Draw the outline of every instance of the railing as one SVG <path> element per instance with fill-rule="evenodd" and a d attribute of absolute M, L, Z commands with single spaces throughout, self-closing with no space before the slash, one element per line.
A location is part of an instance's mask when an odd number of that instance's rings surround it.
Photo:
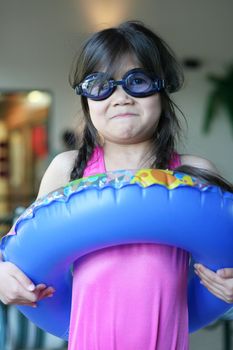
<path fill-rule="evenodd" d="M 41 330 L 28 320 L 13 306 L 7 306 L 3 304 L 0 304 L 0 349 L 4 350 L 41 349 L 58 349 L 67 349 L 67 342 L 53 336 Z"/>
<path fill-rule="evenodd" d="M 222 336 L 223 341 L 222 348 L 218 350 L 232 350 L 233 348 L 233 344 L 232 340 L 233 336 L 233 313 L 231 318 L 228 319 L 223 316 L 224 317 L 220 319 L 211 325 L 207 327 L 207 329 L 212 330 L 218 327 L 221 327 L 223 332 L 223 338 Z M 229 317 L 231 317 L 230 314 Z"/>

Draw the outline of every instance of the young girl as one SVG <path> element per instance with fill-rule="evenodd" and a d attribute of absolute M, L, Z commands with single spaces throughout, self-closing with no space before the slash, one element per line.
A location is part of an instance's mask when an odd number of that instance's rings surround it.
<path fill-rule="evenodd" d="M 198 167 L 216 173 L 212 163 L 202 158 L 189 155 L 178 155 L 175 150 L 175 142 L 180 130 L 179 124 L 170 94 L 180 89 L 183 79 L 181 70 L 168 46 L 156 35 L 139 22 L 125 22 L 118 27 L 104 30 L 96 33 L 87 40 L 76 63 L 76 67 L 71 77 L 72 86 L 81 99 L 84 114 L 80 150 L 66 152 L 55 157 L 42 179 L 38 197 L 42 196 L 64 185 L 70 180 L 98 173 L 120 169 L 155 168 L 168 168 L 172 169 L 182 166 L 192 166 L 202 177 L 205 171 L 199 172 Z M 78 260 L 74 267 L 72 308 L 70 326 L 69 349 L 94 350 L 141 350 L 188 349 L 187 275 L 189 258 L 188 253 L 178 248 L 155 244 L 133 244 L 114 247 L 95 252 Z M 38 300 L 54 293 L 53 288 L 41 284 L 36 286 L 15 266 L 3 261 L 0 265 L 0 277 L 1 281 L 0 294 L 1 300 L 5 303 L 27 304 L 35 307 Z M 195 269 L 205 286 L 215 295 L 228 302 L 233 302 L 233 269 L 225 269 L 215 273 L 198 264 Z M 185 168 L 192 173 L 192 168 Z"/>

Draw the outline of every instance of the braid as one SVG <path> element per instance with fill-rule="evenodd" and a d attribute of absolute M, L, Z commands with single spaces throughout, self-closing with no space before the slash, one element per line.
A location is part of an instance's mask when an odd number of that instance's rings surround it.
<path fill-rule="evenodd" d="M 78 154 L 75 160 L 73 168 L 70 175 L 70 181 L 77 179 L 82 177 L 88 161 L 90 158 L 93 152 L 93 150 L 95 146 L 95 136 L 93 135 L 92 134 L 88 128 L 86 124 L 83 134 L 83 139 L 81 147 L 79 149 Z"/>
<path fill-rule="evenodd" d="M 152 164 L 153 168 L 161 169 L 165 169 L 169 168 L 170 161 L 175 150 L 176 141 L 180 139 L 181 129 L 179 120 L 176 116 L 175 109 L 176 107 L 182 115 L 184 116 L 177 105 L 172 101 L 170 99 L 167 95 L 165 100 L 164 97 L 161 93 L 162 102 L 165 110 L 162 113 L 159 123 L 155 132 L 153 146 L 154 154 L 156 154 L 156 158 Z"/>
<path fill-rule="evenodd" d="M 189 175 L 199 179 L 200 180 L 205 182 L 208 184 L 218 186 L 224 191 L 229 191 L 227 192 L 233 193 L 233 184 L 231 183 L 220 175 L 210 170 L 199 168 L 192 166 L 184 165 L 178 166 L 180 167 L 175 168 L 175 172 L 182 172 Z"/>
<path fill-rule="evenodd" d="M 161 169 L 165 169 L 169 168 L 169 164 L 171 159 L 174 152 L 174 145 L 173 138 L 171 137 L 169 137 L 166 143 L 166 145 L 163 138 L 163 132 L 161 132 L 157 138 L 156 141 L 156 150 L 157 148 L 156 156 L 156 160 L 154 164 L 153 165 L 154 168 Z M 162 142 L 160 141 L 161 139 L 162 141 Z"/>

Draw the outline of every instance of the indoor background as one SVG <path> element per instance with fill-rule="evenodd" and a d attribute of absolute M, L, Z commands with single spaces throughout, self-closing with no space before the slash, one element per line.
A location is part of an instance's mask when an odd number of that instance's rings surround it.
<path fill-rule="evenodd" d="M 44 0 L 38 2 L 27 0 L 0 0 L 0 154 L 0 213 L 2 232 L 10 225 L 15 208 L 28 205 L 35 196 L 39 182 L 44 170 L 54 155 L 65 149 L 63 135 L 66 130 L 75 130 L 79 124 L 80 108 L 79 99 L 69 85 L 68 77 L 72 62 L 82 42 L 91 32 L 120 22 L 126 19 L 137 19 L 142 21 L 160 35 L 172 48 L 184 66 L 185 82 L 183 89 L 172 97 L 185 115 L 188 125 L 185 136 L 178 148 L 178 152 L 198 155 L 213 161 L 221 174 L 229 180 L 233 181 L 232 153 L 233 149 L 233 82 L 229 77 L 233 75 L 233 23 L 232 19 L 233 2 L 229 0 L 215 0 L 195 1 L 179 0 L 175 1 L 159 0 Z M 224 323 L 220 322 L 191 336 L 191 350 L 202 350 L 210 347 L 214 350 L 224 350 Z M 213 113 L 209 129 L 205 134 L 203 128 L 208 102 L 216 103 L 216 99 L 211 99 L 212 94 L 221 95 L 220 89 L 225 89 L 230 96 L 230 100 L 220 100 Z M 17 348 L 16 326 L 13 321 L 11 336 L 13 340 L 1 349 Z M 54 347 L 64 345 L 52 337 L 46 336 L 43 347 Z M 221 78 L 222 84 L 207 78 L 211 75 Z M 12 310 L 11 320 L 18 317 Z M 1 326 L 1 334 L 5 328 Z"/>

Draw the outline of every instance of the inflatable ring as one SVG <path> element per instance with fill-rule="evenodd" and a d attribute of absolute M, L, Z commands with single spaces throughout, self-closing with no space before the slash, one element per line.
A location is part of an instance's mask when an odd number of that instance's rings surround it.
<path fill-rule="evenodd" d="M 53 297 L 40 301 L 36 309 L 25 306 L 18 307 L 27 317 L 41 328 L 57 336 L 67 339 L 68 335 L 71 303 L 72 265 L 79 257 L 100 249 L 121 244 L 146 243 L 156 243 L 172 245 L 189 251 L 195 260 L 214 270 L 225 267 L 233 266 L 233 194 L 222 191 L 219 187 L 206 184 L 184 174 L 163 170 L 142 169 L 134 171 L 125 170 L 92 176 L 76 180 L 36 201 L 23 213 L 14 226 L 14 235 L 4 236 L 1 245 L 4 261 L 10 261 L 18 266 L 36 283 L 42 282 L 55 287 L 56 291 Z M 216 298 L 203 287 L 196 276 L 190 279 L 189 290 L 189 322 L 191 331 L 203 327 L 217 318 L 232 306 Z"/>

